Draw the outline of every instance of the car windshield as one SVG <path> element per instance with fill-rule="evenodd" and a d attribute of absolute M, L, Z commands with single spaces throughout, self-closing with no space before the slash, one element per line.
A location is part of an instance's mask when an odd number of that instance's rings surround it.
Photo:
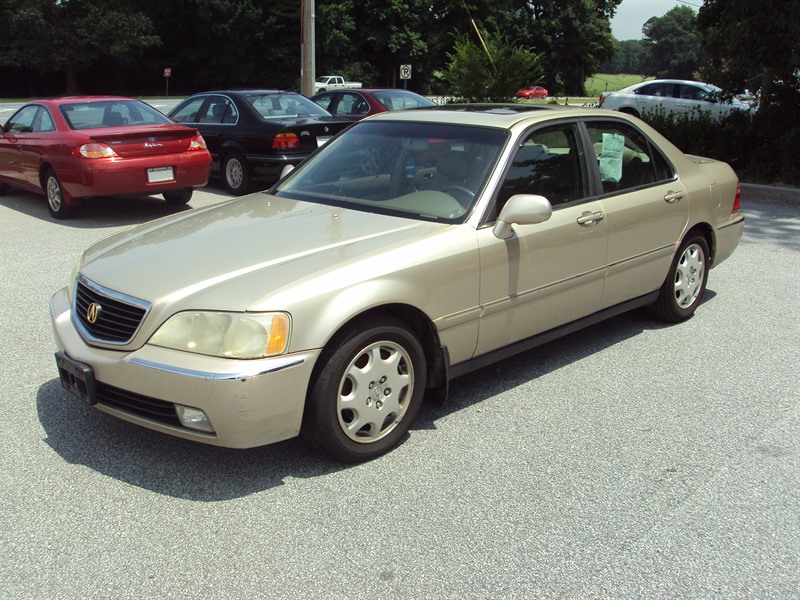
<path fill-rule="evenodd" d="M 330 116 L 327 111 L 307 98 L 299 94 L 273 93 L 271 94 L 257 94 L 245 96 L 247 101 L 263 119 L 268 120 L 287 118 Z"/>
<path fill-rule="evenodd" d="M 79 102 L 59 105 L 59 109 L 69 127 L 74 130 L 115 127 L 122 126 L 147 126 L 157 124 L 166 124 L 174 122 L 157 110 L 143 102 L 135 100 L 103 100 L 95 101 Z"/>
<path fill-rule="evenodd" d="M 458 125 L 408 122 L 366 121 L 355 125 L 338 136 L 272 190 L 278 196 L 351 208 L 357 210 L 390 214 L 420 219 L 456 223 L 465 220 L 496 161 L 509 134 L 504 130 Z"/>

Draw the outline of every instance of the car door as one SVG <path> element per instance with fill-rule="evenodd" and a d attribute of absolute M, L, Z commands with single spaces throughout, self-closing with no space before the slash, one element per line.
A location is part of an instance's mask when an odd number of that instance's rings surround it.
<path fill-rule="evenodd" d="M 27 133 L 19 137 L 22 168 L 21 181 L 34 188 L 40 187 L 40 167 L 46 154 L 52 153 L 56 145 L 55 143 L 56 127 L 50 114 L 44 106 L 39 106 L 34 116 L 31 133 Z"/>
<path fill-rule="evenodd" d="M 677 111 L 684 113 L 692 113 L 703 112 L 711 114 L 718 117 L 721 111 L 719 105 L 706 89 L 696 85 L 690 84 L 682 83 L 678 85 L 679 89 L 679 97 L 676 101 Z"/>
<path fill-rule="evenodd" d="M 688 221 L 688 204 L 685 188 L 677 177 L 674 168 L 646 136 L 627 122 L 604 120 L 588 120 L 585 125 L 596 157 L 592 164 L 603 188 L 602 203 L 608 226 L 607 274 L 602 303 L 604 308 L 635 298 L 656 290 L 660 287 L 669 268 L 676 246 Z"/>
<path fill-rule="evenodd" d="M 24 177 L 22 145 L 27 135 L 33 133 L 33 123 L 39 109 L 39 105 L 28 105 L 17 111 L 8 121 L 4 127 L 3 133 L 0 137 L 0 177 L 12 184 L 25 185 Z"/>
<path fill-rule="evenodd" d="M 601 303 L 605 273 L 608 224 L 602 203 L 590 195 L 586 152 L 575 122 L 532 131 L 523 137 L 501 185 L 485 226 L 478 230 L 481 272 L 480 299 L 482 314 L 479 331 L 478 355 L 551 329 L 597 311 Z M 553 213 L 549 220 L 535 225 L 513 225 L 514 235 L 508 239 L 500 239 L 494 235 L 491 225 L 507 200 L 515 194 L 537 194 L 545 197 L 552 203 Z"/>
<path fill-rule="evenodd" d="M 676 110 L 675 84 L 671 82 L 657 82 L 642 86 L 634 92 L 637 106 L 640 114 L 651 112 L 662 112 L 669 114 Z"/>

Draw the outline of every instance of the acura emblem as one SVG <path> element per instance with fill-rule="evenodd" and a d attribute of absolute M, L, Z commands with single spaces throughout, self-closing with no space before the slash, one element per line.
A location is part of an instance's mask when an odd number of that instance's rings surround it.
<path fill-rule="evenodd" d="M 90 324 L 95 324 L 99 316 L 102 309 L 101 305 L 95 303 L 91 303 L 88 307 L 86 313 L 86 318 Z"/>
<path fill-rule="evenodd" d="M 150 137 L 146 140 L 149 142 L 155 142 L 157 138 L 155 137 Z"/>

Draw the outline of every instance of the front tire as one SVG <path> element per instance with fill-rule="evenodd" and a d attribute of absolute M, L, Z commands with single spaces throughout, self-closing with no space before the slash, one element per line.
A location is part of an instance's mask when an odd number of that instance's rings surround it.
<path fill-rule="evenodd" d="M 57 219 L 65 219 L 70 218 L 73 214 L 73 210 L 67 203 L 66 195 L 54 170 L 51 168 L 46 171 L 44 178 L 44 189 L 48 204 L 48 209 L 51 215 Z"/>
<path fill-rule="evenodd" d="M 248 164 L 242 155 L 237 152 L 233 152 L 226 155 L 222 164 L 222 175 L 225 188 L 229 193 L 239 196 L 246 194 L 250 184 L 250 176 Z"/>
<path fill-rule="evenodd" d="M 303 435 L 307 441 L 338 461 L 352 463 L 372 459 L 393 448 L 408 431 L 421 405 L 426 385 L 426 364 L 424 352 L 418 340 L 401 321 L 392 319 L 380 321 L 373 320 L 360 327 L 352 328 L 330 344 L 318 360 L 321 367 L 315 374 L 307 398 L 303 428 Z"/>
<path fill-rule="evenodd" d="M 652 307 L 652 312 L 657 318 L 672 323 L 684 321 L 691 317 L 700 303 L 706 287 L 709 265 L 709 254 L 708 243 L 702 235 L 694 234 L 684 240 L 674 258 L 668 275 L 660 291 L 658 298 Z"/>

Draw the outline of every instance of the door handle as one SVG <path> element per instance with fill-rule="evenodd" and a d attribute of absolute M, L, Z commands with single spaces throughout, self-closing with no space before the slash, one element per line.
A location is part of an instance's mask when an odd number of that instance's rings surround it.
<path fill-rule="evenodd" d="M 676 203 L 680 201 L 683 197 L 683 192 L 674 192 L 670 191 L 664 196 L 664 200 L 668 203 Z"/>
<path fill-rule="evenodd" d="M 577 218 L 577 224 L 584 226 L 591 226 L 595 224 L 604 218 L 603 213 L 599 212 L 589 213 L 591 212 L 584 212 L 581 216 Z"/>

